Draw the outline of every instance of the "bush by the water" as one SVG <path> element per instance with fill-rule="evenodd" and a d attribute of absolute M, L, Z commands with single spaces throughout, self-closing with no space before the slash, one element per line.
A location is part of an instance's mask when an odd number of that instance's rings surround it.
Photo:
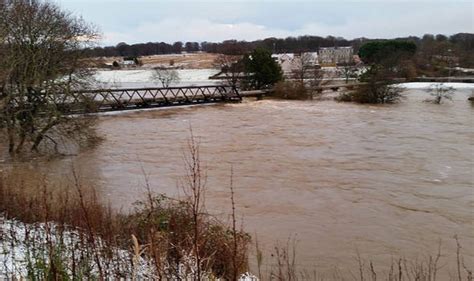
<path fill-rule="evenodd" d="M 393 85 L 383 84 L 374 84 L 370 85 L 363 85 L 359 86 L 353 91 L 349 93 L 344 97 L 339 100 L 344 101 L 352 101 L 358 103 L 378 104 L 382 104 L 395 103 L 400 101 L 403 96 L 401 93 L 403 90 L 398 87 Z"/>
<path fill-rule="evenodd" d="M 372 65 L 360 78 L 361 83 L 351 92 L 340 95 L 336 100 L 341 101 L 350 101 L 358 103 L 379 104 L 395 103 L 401 100 L 403 97 L 401 88 L 396 86 L 393 82 L 393 78 L 391 75 L 391 71 L 380 65 Z"/>
<path fill-rule="evenodd" d="M 343 102 L 352 102 L 370 104 L 386 104 L 399 102 L 403 97 L 402 93 L 402 89 L 394 85 L 384 84 L 374 84 L 370 85 L 364 84 L 366 85 L 361 85 L 352 91 L 348 92 L 344 92 L 335 98 L 336 101 Z"/>
<path fill-rule="evenodd" d="M 430 86 L 427 90 L 427 91 L 432 97 L 432 98 L 425 101 L 431 102 L 435 104 L 441 104 L 445 99 L 450 100 L 452 100 L 452 97 L 454 93 L 454 88 L 449 86 L 446 86 L 442 83 L 438 84 L 434 84 Z"/>
<path fill-rule="evenodd" d="M 273 96 L 279 98 L 284 99 L 297 100 L 301 100 L 312 99 L 312 94 L 310 90 L 305 86 L 303 82 L 297 81 L 279 81 L 274 87 L 273 92 Z"/>

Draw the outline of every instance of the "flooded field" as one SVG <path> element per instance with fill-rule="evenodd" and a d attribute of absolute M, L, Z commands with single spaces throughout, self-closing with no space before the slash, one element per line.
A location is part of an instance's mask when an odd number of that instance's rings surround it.
<path fill-rule="evenodd" d="M 231 167 L 233 167 L 238 217 L 246 230 L 258 238 L 267 254 L 278 241 L 285 243 L 290 236 L 297 240 L 298 263 L 302 268 L 328 270 L 336 266 L 341 269 L 356 269 L 356 252 L 380 265 L 386 265 L 394 257 L 401 255 L 412 259 L 435 253 L 441 238 L 444 262 L 449 268 L 455 261 L 455 244 L 453 236 L 457 234 L 463 246 L 466 263 L 474 264 L 474 191 L 473 182 L 474 133 L 473 106 L 466 100 L 471 90 L 457 90 L 453 100 L 440 105 L 423 102 L 428 96 L 423 90 L 412 89 L 406 91 L 407 98 L 397 105 L 371 106 L 323 101 L 284 101 L 274 100 L 252 101 L 234 104 L 153 110 L 100 116 L 97 130 L 106 138 L 98 147 L 73 157 L 47 163 L 50 169 L 66 169 L 71 161 L 88 180 L 99 182 L 103 193 L 115 208 L 129 209 L 134 201 L 144 197 L 146 172 L 153 192 L 179 197 L 180 178 L 184 173 L 183 157 L 191 127 L 201 146 L 201 157 L 206 168 L 207 180 L 206 206 L 213 213 L 227 219 L 230 212 L 229 185 Z"/>

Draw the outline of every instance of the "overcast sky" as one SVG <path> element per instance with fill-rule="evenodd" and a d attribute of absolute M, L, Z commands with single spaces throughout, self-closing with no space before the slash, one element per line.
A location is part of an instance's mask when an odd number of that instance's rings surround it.
<path fill-rule="evenodd" d="M 444 0 L 393 1 L 383 0 L 347 1 L 294 1 L 236 0 L 232 1 L 218 0 L 205 1 L 153 0 L 55 0 L 60 6 L 96 25 L 102 33 L 102 45 L 114 45 L 120 42 L 135 43 L 147 42 L 204 41 L 217 42 L 229 39 L 248 40 L 248 41 L 270 37 L 283 37 L 305 35 L 332 36 L 340 36 L 350 39 L 359 37 L 380 38 L 389 38 L 412 35 L 419 36 L 428 33 L 451 35 L 460 32 L 474 33 L 474 1 Z"/>

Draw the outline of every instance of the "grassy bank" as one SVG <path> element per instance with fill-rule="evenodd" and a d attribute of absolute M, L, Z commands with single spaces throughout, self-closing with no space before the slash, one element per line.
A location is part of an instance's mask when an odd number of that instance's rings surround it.
<path fill-rule="evenodd" d="M 13 172 L 3 173 L 0 178 L 0 279 L 26 278 L 33 280 L 106 279 L 112 278 L 173 280 L 180 279 L 200 280 L 217 278 L 229 280 L 236 279 L 247 270 L 249 235 L 235 227 L 235 223 L 227 224 L 208 214 L 204 205 L 204 181 L 201 177 L 198 148 L 191 142 L 190 153 L 186 159 L 186 174 L 181 187 L 185 195 L 181 200 L 172 199 L 162 195 L 154 195 L 149 191 L 143 199 L 135 203 L 133 211 L 126 213 L 113 211 L 102 199 L 94 186 L 84 186 L 78 174 L 73 170 L 70 185 L 56 185 L 49 182 L 41 175 L 28 175 L 28 179 Z M 229 189 L 229 198 L 233 197 Z"/>

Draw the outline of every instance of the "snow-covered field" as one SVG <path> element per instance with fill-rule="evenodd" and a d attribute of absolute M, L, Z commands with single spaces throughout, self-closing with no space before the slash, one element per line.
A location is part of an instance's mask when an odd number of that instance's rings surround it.
<path fill-rule="evenodd" d="M 403 83 L 398 85 L 406 89 L 427 89 L 435 85 L 440 84 L 441 84 L 447 87 L 451 87 L 455 89 L 473 89 L 474 91 L 474 83 L 468 83 L 448 82 L 444 83 L 428 82 L 412 82 L 408 83 Z"/>
<path fill-rule="evenodd" d="M 95 79 L 105 87 L 153 87 L 162 86 L 159 82 L 152 79 L 153 70 L 147 69 L 141 69 L 139 70 L 100 70 L 96 72 Z M 215 84 L 219 81 L 209 79 L 209 77 L 219 72 L 217 69 L 181 69 L 177 71 L 180 81 L 169 86 L 186 86 L 209 85 Z"/>

